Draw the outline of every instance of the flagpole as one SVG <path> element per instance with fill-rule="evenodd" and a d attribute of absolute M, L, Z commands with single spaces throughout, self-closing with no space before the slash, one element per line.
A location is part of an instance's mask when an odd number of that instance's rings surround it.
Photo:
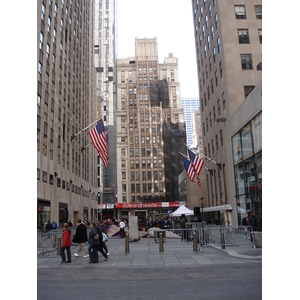
<path fill-rule="evenodd" d="M 74 135 L 71 136 L 71 141 L 77 136 L 83 132 L 91 126 L 94 125 L 94 124 L 99 122 L 102 118 L 101 116 L 100 118 L 95 121 L 89 125 L 85 128 L 80 131 Z"/>
<path fill-rule="evenodd" d="M 216 162 L 210 158 L 201 153 L 197 151 L 194 152 L 196 152 L 200 155 L 201 155 L 209 160 L 215 164 L 221 169 L 222 169 L 221 164 Z M 184 145 L 190 149 L 192 151 L 190 148 L 191 147 L 188 147 L 185 143 Z"/>

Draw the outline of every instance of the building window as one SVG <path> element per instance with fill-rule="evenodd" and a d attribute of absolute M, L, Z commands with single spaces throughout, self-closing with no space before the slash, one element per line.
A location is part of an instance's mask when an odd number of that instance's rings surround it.
<path fill-rule="evenodd" d="M 248 29 L 239 29 L 237 30 L 238 34 L 239 44 L 249 44 L 250 42 L 249 36 Z"/>
<path fill-rule="evenodd" d="M 218 27 L 218 16 L 216 12 L 215 17 L 215 24 L 217 30 Z"/>
<path fill-rule="evenodd" d="M 246 19 L 246 13 L 245 6 L 243 5 L 235 5 L 235 11 L 236 19 Z"/>
<path fill-rule="evenodd" d="M 220 131 L 220 139 L 221 147 L 223 147 L 223 133 L 221 129 Z"/>
<path fill-rule="evenodd" d="M 250 94 L 255 87 L 256 86 L 244 86 L 244 90 L 245 98 Z"/>
<path fill-rule="evenodd" d="M 47 182 L 47 172 L 43 171 L 43 182 Z"/>
<path fill-rule="evenodd" d="M 255 5 L 255 9 L 256 19 L 262 19 L 262 5 Z"/>
<path fill-rule="evenodd" d="M 260 44 L 262 44 L 262 29 L 258 29 L 258 33 Z"/>
<path fill-rule="evenodd" d="M 45 8 L 44 4 L 42 4 L 41 17 L 42 20 L 44 20 L 45 12 Z"/>
<path fill-rule="evenodd" d="M 43 40 L 44 36 L 42 32 L 40 34 L 39 48 L 42 52 L 43 50 Z"/>
<path fill-rule="evenodd" d="M 217 40 L 218 49 L 218 53 L 222 52 L 221 51 L 220 37 L 218 37 Z"/>
<path fill-rule="evenodd" d="M 253 69 L 252 60 L 252 55 L 250 54 L 241 54 L 240 57 L 241 55 L 241 60 L 242 70 L 251 70 Z"/>

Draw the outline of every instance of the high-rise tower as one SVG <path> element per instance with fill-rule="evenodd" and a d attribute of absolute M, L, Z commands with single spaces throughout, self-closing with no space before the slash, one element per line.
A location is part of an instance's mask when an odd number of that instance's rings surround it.
<path fill-rule="evenodd" d="M 225 124 L 244 102 L 246 97 L 262 82 L 262 0 L 234 1 L 233 0 L 223 1 L 214 0 L 210 1 L 202 0 L 192 0 L 194 27 L 200 97 L 200 106 L 204 154 L 208 157 L 219 163 L 219 167 L 206 159 L 206 167 L 211 170 L 206 172 L 207 194 L 207 202 L 209 206 L 218 206 L 231 203 L 235 210 L 237 199 L 228 197 L 228 190 L 234 188 L 232 180 L 228 180 L 227 163 L 233 163 L 225 159 L 231 153 L 226 153 L 224 144 L 232 138 L 231 133 L 225 131 Z M 257 182 L 256 191 L 260 188 Z M 244 192 L 243 198 L 248 193 Z"/>
<path fill-rule="evenodd" d="M 105 168 L 98 156 L 98 204 L 107 204 L 111 207 L 109 210 L 110 214 L 108 216 L 113 217 L 113 206 L 115 199 L 117 186 L 116 155 L 116 94 L 115 90 L 116 74 L 117 40 L 116 26 L 117 0 L 95 0 L 95 32 L 94 30 L 95 42 L 94 51 L 97 76 L 97 116 L 103 118 L 109 147 L 109 165 Z"/>
<path fill-rule="evenodd" d="M 69 1 L 52 1 L 38 0 L 37 5 L 37 216 L 40 223 L 55 220 L 61 224 L 71 219 L 74 224 L 79 217 L 85 221 L 97 219 L 97 198 L 96 153 L 91 146 L 82 152 L 82 148 L 90 142 L 87 130 L 73 139 L 71 137 L 93 122 L 97 116 L 94 107 L 96 107 L 95 72 L 93 51 L 94 7 L 93 2 L 77 0 Z"/>
<path fill-rule="evenodd" d="M 186 152 L 184 144 L 186 137 L 183 119 L 183 110 L 181 106 L 180 85 L 178 79 L 178 67 L 177 58 L 170 54 L 163 63 L 158 63 L 157 46 L 156 38 L 135 39 L 135 56 L 118 60 L 117 71 L 117 149 L 118 203 L 148 203 L 172 201 L 178 201 L 178 176 L 183 167 L 182 159 L 179 152 Z"/>

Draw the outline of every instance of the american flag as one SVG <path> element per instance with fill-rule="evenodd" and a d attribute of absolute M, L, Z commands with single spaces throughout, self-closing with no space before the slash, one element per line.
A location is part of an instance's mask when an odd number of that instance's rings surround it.
<path fill-rule="evenodd" d="M 108 145 L 104 127 L 104 124 L 102 118 L 99 123 L 96 126 L 96 127 L 89 131 L 90 139 L 91 137 L 92 142 L 105 166 L 105 168 L 108 164 L 109 157 L 108 156 Z"/>
<path fill-rule="evenodd" d="M 195 182 L 194 177 L 195 177 L 195 173 L 191 163 L 184 155 L 183 157 L 184 165 L 188 176 L 191 181 L 194 182 Z"/>
<path fill-rule="evenodd" d="M 204 166 L 204 160 L 202 159 L 198 156 L 197 156 L 188 148 L 189 157 L 190 157 L 192 164 L 196 174 L 199 176 L 203 166 Z"/>

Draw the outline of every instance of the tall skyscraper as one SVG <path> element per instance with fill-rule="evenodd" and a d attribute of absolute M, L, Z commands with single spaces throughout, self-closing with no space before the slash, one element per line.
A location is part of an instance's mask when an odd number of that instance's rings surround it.
<path fill-rule="evenodd" d="M 97 115 L 94 109 L 96 107 L 95 72 L 93 49 L 94 2 L 77 0 L 69 1 L 52 1 L 38 0 L 37 5 L 37 214 L 38 222 L 52 221 L 54 219 L 61 224 L 71 219 L 73 223 L 79 218 L 86 220 L 97 220 L 97 200 L 96 151 L 92 147 L 82 150 L 90 141 L 87 130 L 73 138 L 76 134 L 96 120 Z"/>
<path fill-rule="evenodd" d="M 206 172 L 207 194 L 207 202 L 209 206 L 217 206 L 231 204 L 234 210 L 237 204 L 234 196 L 228 198 L 228 190 L 234 191 L 234 180 L 227 180 L 235 176 L 228 173 L 228 165 L 233 163 L 225 159 L 227 155 L 224 144 L 231 139 L 231 133 L 225 130 L 226 124 L 235 111 L 244 103 L 245 99 L 262 81 L 262 0 L 246 0 L 238 3 L 232 0 L 220 1 L 192 0 L 193 15 L 200 97 L 200 106 L 204 154 L 218 163 L 218 166 L 206 158 L 206 167 L 211 170 Z"/>
<path fill-rule="evenodd" d="M 94 48 L 95 64 L 97 75 L 97 116 L 104 120 L 105 129 L 107 133 L 107 139 L 109 147 L 109 165 L 105 168 L 102 162 L 98 159 L 98 203 L 102 213 L 102 207 L 109 208 L 105 210 L 108 217 L 113 217 L 113 208 L 115 200 L 117 186 L 116 153 L 116 94 L 115 90 L 116 74 L 117 40 L 116 24 L 117 4 L 117 0 L 95 0 L 95 28 L 94 32 L 95 44 Z"/>
<path fill-rule="evenodd" d="M 170 54 L 163 63 L 158 63 L 157 44 L 156 38 L 135 39 L 135 56 L 127 58 L 119 58 L 117 68 L 117 150 L 118 204 L 123 208 L 119 212 L 122 216 L 130 214 L 130 208 L 134 208 L 136 203 L 140 203 L 142 208 L 145 202 L 154 209 L 158 203 L 178 201 L 178 176 L 184 167 L 179 152 L 185 152 L 185 142 L 186 136 L 181 105 L 180 86 L 178 79 L 178 67 L 177 58 Z M 169 209 L 169 204 L 166 203 L 165 208 Z"/>
<path fill-rule="evenodd" d="M 192 146 L 193 140 L 193 125 L 194 115 L 193 117 L 194 111 L 195 111 L 199 109 L 199 98 L 182 98 L 181 101 L 181 105 L 183 109 L 184 115 L 184 121 L 186 125 L 186 143 L 188 146 Z"/>

